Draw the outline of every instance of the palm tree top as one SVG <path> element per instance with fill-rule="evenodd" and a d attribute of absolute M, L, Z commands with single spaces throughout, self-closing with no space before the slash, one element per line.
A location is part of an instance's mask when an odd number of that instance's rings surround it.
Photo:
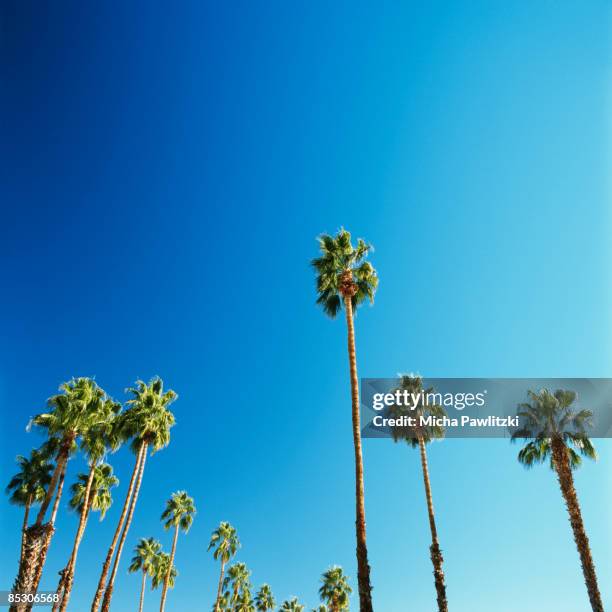
<path fill-rule="evenodd" d="M 212 533 L 210 542 L 207 550 L 214 549 L 213 556 L 215 560 L 221 559 L 223 563 L 227 563 L 236 553 L 240 547 L 240 543 L 236 529 L 228 522 L 221 522 L 218 528 Z"/>
<path fill-rule="evenodd" d="M 16 455 L 16 461 L 19 466 L 19 472 L 12 477 L 6 488 L 6 493 L 10 494 L 9 501 L 14 504 L 21 505 L 34 504 L 40 502 L 44 499 L 47 488 L 51 480 L 52 472 L 54 468 L 53 464 L 48 461 L 49 457 L 46 449 L 33 449 L 28 457 L 20 455 Z"/>
<path fill-rule="evenodd" d="M 433 387 L 424 388 L 422 376 L 411 374 L 402 374 L 399 378 L 399 385 L 394 391 L 406 392 L 410 398 L 415 397 L 419 398 L 416 403 L 410 400 L 410 405 L 392 405 L 387 408 L 391 417 L 413 416 L 417 418 L 417 424 L 413 426 L 408 425 L 391 427 L 391 434 L 395 442 L 403 440 L 413 447 L 419 446 L 419 438 L 427 443 L 435 439 L 444 438 L 444 428 L 436 424 L 429 426 L 420 425 L 419 417 L 424 416 L 445 417 L 446 413 L 445 409 L 427 398 L 436 393 Z"/>
<path fill-rule="evenodd" d="M 141 538 L 134 550 L 134 556 L 131 561 L 128 571 L 132 573 L 138 571 L 142 571 L 152 576 L 154 576 L 157 557 L 161 551 L 161 545 L 159 541 L 151 537 L 149 538 Z"/>
<path fill-rule="evenodd" d="M 89 506 L 91 510 L 100 512 L 100 520 L 104 519 L 106 513 L 112 504 L 112 498 L 111 489 L 119 484 L 119 480 L 113 473 L 113 469 L 111 465 L 105 463 L 97 465 L 94 469 L 94 474 L 89 499 Z M 69 504 L 71 509 L 76 510 L 80 513 L 82 511 L 89 475 L 82 473 L 77 475 L 77 481 L 71 485 L 70 490 L 72 494 Z"/>
<path fill-rule="evenodd" d="M 343 569 L 339 566 L 333 566 L 323 573 L 321 580 L 322 585 L 319 590 L 320 599 L 333 607 L 340 609 L 347 609 L 349 604 L 349 597 L 353 590 L 348 583 L 348 577 L 344 574 Z"/>
<path fill-rule="evenodd" d="M 259 612 L 266 612 L 273 609 L 276 604 L 271 588 L 268 584 L 263 584 L 260 588 L 256 594 L 255 598 L 255 602 L 256 608 Z"/>
<path fill-rule="evenodd" d="M 152 579 L 152 589 L 155 589 L 163 584 L 166 576 L 168 572 L 168 568 L 170 564 L 170 554 L 163 552 L 159 552 L 155 558 Z M 169 576 L 168 587 L 173 588 L 175 584 L 175 580 L 178 575 L 178 571 L 176 570 L 176 566 L 173 565 Z"/>
<path fill-rule="evenodd" d="M 328 316 L 334 318 L 340 310 L 344 299 L 350 296 L 353 310 L 368 298 L 372 304 L 378 283 L 378 277 L 371 263 L 365 260 L 372 247 L 362 239 L 358 239 L 356 246 L 351 243 L 351 234 L 342 227 L 335 236 L 324 234 L 320 235 L 318 240 L 321 253 L 320 257 L 313 259 L 311 263 L 316 272 L 317 302 Z"/>
<path fill-rule="evenodd" d="M 179 491 L 172 494 L 171 498 L 166 503 L 166 507 L 161 516 L 161 520 L 165 521 L 164 528 L 167 529 L 178 525 L 182 531 L 187 532 L 192 524 L 196 509 L 193 498 L 189 497 L 186 491 Z"/>
<path fill-rule="evenodd" d="M 293 598 L 289 600 L 285 600 L 280 607 L 279 612 L 302 612 L 306 606 L 299 604 L 297 597 L 293 597 Z"/>
<path fill-rule="evenodd" d="M 224 579 L 224 588 L 228 588 L 231 583 L 237 591 L 241 591 L 246 588 L 250 588 L 250 578 L 251 572 L 244 562 L 237 562 L 230 566 Z"/>
<path fill-rule="evenodd" d="M 587 409 L 574 409 L 573 405 L 577 398 L 576 392 L 568 390 L 557 390 L 553 392 L 547 389 L 543 389 L 538 392 L 528 391 L 529 402 L 519 404 L 517 412 L 521 424 L 519 429 L 513 433 L 511 440 L 514 442 L 521 439 L 531 440 L 519 451 L 518 459 L 525 467 L 529 468 L 550 458 L 552 467 L 552 439 L 561 440 L 567 448 L 571 468 L 578 468 L 582 462 L 581 455 L 594 460 L 598 457 L 586 430 L 592 425 L 593 412 Z"/>

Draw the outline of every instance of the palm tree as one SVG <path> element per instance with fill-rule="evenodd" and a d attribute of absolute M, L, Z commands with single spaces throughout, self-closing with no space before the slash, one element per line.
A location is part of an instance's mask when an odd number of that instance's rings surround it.
<path fill-rule="evenodd" d="M 322 585 L 319 590 L 319 594 L 321 601 L 325 602 L 331 612 L 338 612 L 349 609 L 349 597 L 352 592 L 352 588 L 348 585 L 348 579 L 344 574 L 342 568 L 338 566 L 334 566 L 324 572 L 321 579 Z"/>
<path fill-rule="evenodd" d="M 174 535 L 169 564 L 168 573 L 164 581 L 161 598 L 160 608 L 160 612 L 164 611 L 170 573 L 170 568 L 174 566 L 174 561 L 179 531 L 180 528 L 186 534 L 191 527 L 196 510 L 193 498 L 189 497 L 185 491 L 180 491 L 172 494 L 171 498 L 167 501 L 165 509 L 161 516 L 161 520 L 165 522 L 163 528 L 167 530 L 174 526 Z"/>
<path fill-rule="evenodd" d="M 163 585 L 165 578 L 169 573 L 168 587 L 172 589 L 175 585 L 175 581 L 178 574 L 176 567 L 171 565 L 170 560 L 170 556 L 168 553 L 160 552 L 156 557 L 154 564 L 154 572 L 152 578 L 152 588 L 155 589 L 162 585 Z"/>
<path fill-rule="evenodd" d="M 285 600 L 279 609 L 279 612 L 303 612 L 306 606 L 299 604 L 297 597 L 294 597 L 290 600 Z"/>
<path fill-rule="evenodd" d="M 55 469 L 40 508 L 34 525 L 28 528 L 25 533 L 23 558 L 12 590 L 20 592 L 29 592 L 36 591 L 41 578 L 49 546 L 54 530 L 54 523 L 62 492 L 67 462 L 75 447 L 77 439 L 97 423 L 100 417 L 100 404 L 107 398 L 104 392 L 91 378 L 76 378 L 59 386 L 60 393 L 47 400 L 51 411 L 34 416 L 33 423 L 47 431 L 51 447 L 57 447 Z M 49 523 L 43 524 L 48 509 L 55 493 L 56 496 Z M 16 610 L 22 606 L 12 605 L 11 611 Z"/>
<path fill-rule="evenodd" d="M 372 612 L 371 588 L 366 536 L 363 463 L 361 437 L 359 391 L 354 326 L 354 310 L 367 299 L 372 303 L 378 283 L 378 277 L 372 265 L 365 260 L 371 247 L 359 238 L 355 248 L 351 242 L 351 234 L 342 228 L 335 237 L 324 234 L 319 237 L 321 256 L 311 261 L 316 273 L 317 302 L 328 316 L 334 319 L 344 304 L 347 325 L 352 407 L 352 425 L 355 460 L 357 559 L 358 573 L 358 582 L 361 612 Z"/>
<path fill-rule="evenodd" d="M 137 453 L 137 458 L 120 519 L 105 560 L 91 610 L 97 612 L 103 591 L 102 612 L 109 612 L 115 580 L 122 552 L 136 505 L 143 476 L 148 449 L 151 448 L 151 454 L 168 445 L 170 440 L 170 429 L 175 423 L 174 415 L 167 407 L 178 398 L 173 390 L 164 391 L 163 381 L 159 377 L 155 377 L 147 384 L 140 380 L 136 382 L 136 387 L 126 390 L 134 396 L 127 402 L 128 408 L 119 418 L 118 435 L 123 440 L 132 439 L 131 449 Z M 115 548 L 116 555 L 106 589 L 104 587 Z"/>
<path fill-rule="evenodd" d="M 393 427 L 391 431 L 394 441 L 405 441 L 413 448 L 419 447 L 432 542 L 430 549 L 439 612 L 448 612 L 448 605 L 446 593 L 445 577 L 443 569 L 443 556 L 440 547 L 435 519 L 433 502 L 426 449 L 426 444 L 435 439 L 441 439 L 444 435 L 444 429 L 438 425 L 427 426 L 421 425 L 421 417 L 433 416 L 438 418 L 447 415 L 443 407 L 423 400 L 435 392 L 433 388 L 423 389 L 422 376 L 402 375 L 397 389 L 407 397 L 419 397 L 419 401 L 415 403 L 409 400 L 409 405 L 395 405 L 388 407 L 392 417 L 414 417 L 415 426 L 408 425 Z"/>
<path fill-rule="evenodd" d="M 60 612 L 64 612 L 68 604 L 73 584 L 77 556 L 80 544 L 83 537 L 90 511 L 100 511 L 100 521 L 104 518 L 106 512 L 112 503 L 111 488 L 118 485 L 119 481 L 112 473 L 112 467 L 107 464 L 100 464 L 109 449 L 116 450 L 120 443 L 116 428 L 117 418 L 122 406 L 108 397 L 99 406 L 100 412 L 98 422 L 87 431 L 82 437 L 81 448 L 88 458 L 89 466 L 89 475 L 79 475 L 79 482 L 73 485 L 71 489 L 73 496 L 70 503 L 71 507 L 80 513 L 79 523 L 74 542 L 71 556 L 65 569 L 60 572 L 60 579 L 57 592 L 60 596 L 58 604 L 53 605 L 53 612 L 59 608 Z"/>
<path fill-rule="evenodd" d="M 244 562 L 238 562 L 229 567 L 227 574 L 223 582 L 223 589 L 230 593 L 230 604 L 235 607 L 244 591 L 250 591 L 250 572 Z"/>
<path fill-rule="evenodd" d="M 23 555 L 26 534 L 29 518 L 30 509 L 34 505 L 42 502 L 44 498 L 51 479 L 51 473 L 54 467 L 48 460 L 48 455 L 44 449 L 33 449 L 29 458 L 18 454 L 16 460 L 21 470 L 13 476 L 6 487 L 6 493 L 10 495 L 9 499 L 10 503 L 25 507 L 22 528 L 22 532 L 20 556 L 20 563 Z"/>
<path fill-rule="evenodd" d="M 221 568 L 217 594 L 215 602 L 215 612 L 219 612 L 221 604 L 225 565 L 233 558 L 240 547 L 240 542 L 235 528 L 229 522 L 221 522 L 218 528 L 212 533 L 210 542 L 207 550 L 214 549 L 213 556 L 215 560 L 221 559 Z"/>
<path fill-rule="evenodd" d="M 252 598 L 251 589 L 247 587 L 243 587 L 235 602 L 233 612 L 256 612 L 256 608 Z"/>
<path fill-rule="evenodd" d="M 260 588 L 255 597 L 255 602 L 256 608 L 258 612 L 267 612 L 275 607 L 276 603 L 271 588 L 268 584 L 263 584 Z"/>
<path fill-rule="evenodd" d="M 592 425 L 592 411 L 584 409 L 574 410 L 572 406 L 576 399 L 576 393 L 568 390 L 556 390 L 553 394 L 547 389 L 542 389 L 539 393 L 528 391 L 530 401 L 519 405 L 517 413 L 521 421 L 521 426 L 512 436 L 513 441 L 524 438 L 529 440 L 518 454 L 518 461 L 528 468 L 549 458 L 551 468 L 556 472 L 561 491 L 565 502 L 579 555 L 590 602 L 593 612 L 604 612 L 588 538 L 585 529 L 577 494 L 574 486 L 572 470 L 580 466 L 582 461 L 580 455 L 596 460 L 596 452 L 585 430 Z"/>
<path fill-rule="evenodd" d="M 161 551 L 161 544 L 153 538 L 142 538 L 134 550 L 134 556 L 128 569 L 130 573 L 142 571 L 142 579 L 139 603 L 139 612 L 143 610 L 145 586 L 147 576 L 154 576 L 156 571 L 156 567 L 158 563 L 157 557 Z"/>

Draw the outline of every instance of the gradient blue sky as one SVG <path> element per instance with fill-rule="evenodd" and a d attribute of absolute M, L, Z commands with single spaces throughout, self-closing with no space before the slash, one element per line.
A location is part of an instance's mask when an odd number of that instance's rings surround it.
<path fill-rule="evenodd" d="M 352 448 L 344 323 L 328 320 L 316 309 L 310 260 L 316 253 L 315 235 L 344 226 L 375 244 L 373 259 L 382 280 L 375 307 L 362 309 L 356 321 L 360 375 L 377 378 L 414 370 L 428 376 L 612 376 L 610 270 L 610 5 L 605 2 L 542 2 L 325 3 L 245 2 L 156 4 L 4 2 L 0 10 L 3 299 L 0 303 L 1 476 L 4 483 L 14 471 L 14 456 L 41 442 L 24 427 L 63 379 L 91 375 L 110 393 L 123 400 L 123 388 L 139 377 L 162 376 L 179 394 L 171 446 L 150 460 L 115 591 L 114 611 L 134 610 L 140 581 L 126 569 L 138 537 L 157 536 L 170 546 L 158 518 L 171 491 L 187 488 L 199 508 L 192 531 L 178 543 L 179 580 L 169 599 L 170 610 L 210 609 L 219 570 L 205 550 L 211 532 L 221 519 L 235 523 L 244 545 L 238 557 L 252 568 L 254 585 L 269 581 L 279 601 L 294 594 L 314 607 L 320 573 L 335 562 L 345 567 L 356 590 Z M 431 474 L 452 610 L 456 612 L 579 612 L 588 609 L 578 558 L 554 476 L 544 467 L 525 473 L 507 441 L 450 440 L 430 449 Z M 417 454 L 386 440 L 364 441 L 368 531 L 376 610 L 425 612 L 434 608 L 426 512 Z M 605 602 L 612 606 L 612 442 L 599 440 L 600 462 L 581 469 L 576 478 Z M 79 559 L 72 609 L 87 610 L 121 504 L 117 502 L 104 522 L 90 521 Z M 15 576 L 21 511 L 0 501 L 0 571 L 7 589 Z M 54 588 L 74 535 L 76 519 L 62 511 L 41 587 Z M 115 499 L 122 501 L 133 459 L 125 448 L 110 459 L 123 483 Z M 80 458 L 70 463 L 69 482 L 84 465 Z M 145 596 L 153 609 L 160 594 Z"/>

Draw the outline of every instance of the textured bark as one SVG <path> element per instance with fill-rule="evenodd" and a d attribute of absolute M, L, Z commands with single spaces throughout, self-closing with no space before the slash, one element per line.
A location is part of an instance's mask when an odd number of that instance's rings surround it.
<path fill-rule="evenodd" d="M 143 569 L 142 575 L 142 579 L 140 596 L 139 605 L 139 612 L 143 612 L 145 590 L 147 573 Z"/>
<path fill-rule="evenodd" d="M 31 507 L 32 499 L 30 495 L 26 504 L 24 512 L 24 518 L 22 526 L 22 536 L 20 554 L 20 559 L 19 563 L 22 563 L 24 551 L 26 535 L 26 531 L 28 526 L 30 509 Z"/>
<path fill-rule="evenodd" d="M 171 552 L 169 565 L 167 573 L 164 579 L 160 605 L 160 612 L 164 612 L 166 599 L 167 595 L 168 586 L 170 577 L 174 563 L 177 542 L 179 531 L 179 527 L 178 523 L 175 527 L 175 530 Z"/>
<path fill-rule="evenodd" d="M 553 462 L 557 475 L 562 494 L 564 498 L 573 532 L 574 538 L 579 554 L 588 595 L 593 612 L 604 612 L 601 596 L 599 591 L 595 569 L 588 538 L 585 530 L 577 495 L 574 485 L 572 471 L 569 460 L 567 449 L 563 440 L 558 436 L 554 436 L 552 440 Z"/>
<path fill-rule="evenodd" d="M 115 580 L 122 552 L 131 523 L 141 484 L 146 461 L 147 451 L 147 443 L 143 442 L 142 446 L 143 452 L 141 459 L 140 467 L 128 513 L 122 533 L 119 542 L 115 559 L 109 580 L 104 595 L 102 606 L 102 612 L 108 612 L 110 608 Z"/>
<path fill-rule="evenodd" d="M 18 574 L 13 586 L 13 591 L 23 593 L 31 592 L 38 559 L 46 542 L 48 542 L 47 535 L 49 531 L 53 532 L 53 526 L 49 524 L 41 525 L 34 524 L 26 530 L 25 535 L 23 559 L 20 565 Z M 13 605 L 9 608 L 10 612 L 24 612 L 29 607 L 25 604 Z"/>
<path fill-rule="evenodd" d="M 356 535 L 357 545 L 356 549 L 358 572 L 358 587 L 361 612 L 372 612 L 370 573 L 366 540 L 366 531 L 363 464 L 361 440 L 359 392 L 352 306 L 352 297 L 353 293 L 345 288 L 343 292 L 348 336 L 348 351 L 350 372 L 352 407 L 352 422 L 355 462 L 356 510 Z"/>
<path fill-rule="evenodd" d="M 73 584 L 75 567 L 78 551 L 85 529 L 91 505 L 90 500 L 91 494 L 91 490 L 95 473 L 95 463 L 91 463 L 90 469 L 83 500 L 83 504 L 81 510 L 79 523 L 70 559 L 66 567 L 61 574 L 60 582 L 57 591 L 60 596 L 61 602 L 59 606 L 60 612 L 64 612 L 68 604 Z M 55 612 L 55 607 L 52 612 Z"/>
<path fill-rule="evenodd" d="M 448 606 L 446 592 L 445 579 L 443 569 L 443 556 L 439 544 L 434 512 L 433 501 L 430 482 L 427 457 L 425 443 L 421 437 L 419 437 L 419 445 L 424 483 L 428 512 L 432 541 L 430 549 L 431 558 L 434 570 L 433 571 L 439 612 L 448 612 Z"/>
<path fill-rule="evenodd" d="M 140 466 L 142 459 L 144 445 L 141 445 L 132 474 L 121 515 L 110 546 L 105 559 L 96 592 L 91 607 L 91 612 L 97 612 L 100 605 L 112 559 L 127 513 L 130 503 L 137 475 L 140 470 Z"/>
<path fill-rule="evenodd" d="M 221 598 L 223 578 L 224 578 L 224 571 L 225 563 L 222 558 L 220 576 L 218 586 L 217 596 L 215 604 L 215 612 L 219 612 L 219 603 Z"/>

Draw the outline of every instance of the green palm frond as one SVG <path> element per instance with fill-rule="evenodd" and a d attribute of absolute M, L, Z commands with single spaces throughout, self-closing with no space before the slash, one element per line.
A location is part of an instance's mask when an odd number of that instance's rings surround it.
<path fill-rule="evenodd" d="M 179 491 L 172 494 L 171 498 L 166 503 L 166 507 L 161 516 L 161 520 L 164 521 L 164 528 L 168 529 L 174 526 L 178 525 L 182 531 L 187 532 L 191 526 L 196 510 L 193 498 L 189 497 L 185 491 Z"/>
<path fill-rule="evenodd" d="M 322 585 L 319 590 L 320 599 L 333 609 L 343 610 L 347 610 L 349 606 L 349 599 L 352 589 L 348 583 L 348 578 L 343 572 L 342 568 L 338 566 L 333 566 L 323 573 L 321 580 Z"/>

